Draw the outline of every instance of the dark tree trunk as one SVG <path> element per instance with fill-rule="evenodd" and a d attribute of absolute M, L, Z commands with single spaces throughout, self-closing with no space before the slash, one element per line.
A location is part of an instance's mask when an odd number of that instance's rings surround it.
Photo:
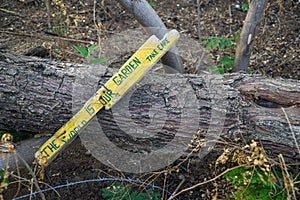
<path fill-rule="evenodd" d="M 119 116 L 118 123 L 128 126 L 128 119 L 133 119 L 136 123 L 133 128 L 138 129 L 151 120 L 155 120 L 157 124 L 169 124 L 168 132 L 184 137 L 188 134 L 194 134 L 197 129 L 209 130 L 214 123 L 215 127 L 222 126 L 219 133 L 215 138 L 222 138 L 233 139 L 240 136 L 247 141 L 254 139 L 260 142 L 265 148 L 269 155 L 283 154 L 287 160 L 292 161 L 297 158 L 299 154 L 296 143 L 300 144 L 300 82 L 296 80 L 275 79 L 265 78 L 258 75 L 237 74 L 219 75 L 201 75 L 203 76 L 173 74 L 163 75 L 151 72 L 145 76 L 146 84 L 136 90 L 130 100 L 129 107 L 131 106 L 134 113 L 126 112 Z M 73 89 L 80 88 L 81 83 L 83 88 L 90 83 L 96 90 L 97 86 L 85 79 L 76 82 L 83 71 L 88 71 L 88 65 L 71 64 L 9 54 L 0 52 L 0 93 L 1 97 L 0 106 L 0 130 L 15 130 L 19 132 L 48 133 L 53 133 L 72 117 L 72 103 L 78 101 L 80 97 Z M 93 76 L 99 81 L 104 82 L 111 77 L 116 70 L 97 65 L 97 70 L 87 76 Z M 101 110 L 101 115 L 96 116 L 103 121 L 106 127 L 115 126 L 112 115 Z M 149 116 L 149 108 L 153 114 L 164 111 L 168 114 L 164 117 Z M 180 110 L 176 104 L 177 100 L 186 103 Z M 182 126 L 180 130 L 186 130 L 182 132 L 176 131 L 177 126 Z M 122 110 L 118 104 L 113 108 Z"/>

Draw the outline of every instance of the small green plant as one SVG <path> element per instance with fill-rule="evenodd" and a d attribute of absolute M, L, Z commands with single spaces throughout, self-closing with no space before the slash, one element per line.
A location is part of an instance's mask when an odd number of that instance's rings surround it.
<path fill-rule="evenodd" d="M 228 71 L 232 69 L 234 65 L 234 57 L 228 56 L 222 56 L 217 59 L 217 67 L 213 67 L 211 66 L 209 67 L 209 71 L 213 74 L 224 74 L 226 70 L 227 71 Z"/>
<path fill-rule="evenodd" d="M 243 3 L 241 7 L 240 4 L 238 4 L 234 7 L 237 9 L 243 12 L 247 12 L 249 9 L 249 4 L 248 3 L 244 3 L 244 5 Z"/>
<path fill-rule="evenodd" d="M 65 27 L 53 26 L 52 29 L 53 32 L 60 36 L 67 32 L 68 29 Z"/>
<path fill-rule="evenodd" d="M 267 174 L 257 167 L 252 167 L 243 167 L 235 169 L 225 174 L 223 177 L 231 180 L 231 182 L 235 190 L 230 198 L 241 200 L 255 200 L 259 199 L 268 200 L 279 200 L 287 198 L 286 192 L 279 188 L 276 184 L 276 179 L 272 173 Z"/>
<path fill-rule="evenodd" d="M 0 197 L 1 195 L 2 194 L 4 190 L 6 190 L 8 186 L 10 183 L 8 178 L 9 174 L 6 170 L 2 169 L 0 169 Z"/>
<path fill-rule="evenodd" d="M 136 191 L 131 187 L 133 186 L 129 186 L 119 183 L 121 182 L 115 182 L 110 186 L 106 188 L 102 188 L 102 197 L 107 199 L 110 200 L 158 200 L 162 199 L 159 197 L 161 196 L 160 192 L 155 192 L 151 189 L 148 189 L 147 192 L 140 192 Z"/>
<path fill-rule="evenodd" d="M 53 33 L 57 34 L 58 36 L 62 36 L 67 34 L 68 30 L 68 26 L 66 12 L 65 7 L 60 7 L 60 9 L 64 9 L 57 13 L 53 13 L 53 17 L 52 22 L 53 25 L 51 29 Z"/>
<path fill-rule="evenodd" d="M 223 177 L 230 181 L 233 187 L 232 195 L 230 195 L 230 199 L 245 200 L 276 200 L 287 199 L 287 193 L 283 186 L 281 189 L 276 178 L 284 179 L 283 178 L 283 172 L 281 171 L 276 172 L 276 177 L 275 176 L 266 155 L 264 148 L 260 146 L 253 140 L 252 143 L 243 147 L 232 147 L 225 149 L 222 155 L 217 159 L 216 164 L 225 164 L 229 161 L 237 163 L 239 167 L 233 169 L 223 175 Z"/>
<path fill-rule="evenodd" d="M 242 6 L 242 10 L 243 12 L 247 12 L 249 8 L 249 4 L 248 3 L 244 3 Z"/>
<path fill-rule="evenodd" d="M 1 185 L 3 184 L 1 183 L 9 184 L 8 175 L 7 171 L 3 169 L 0 169 L 0 177 Z"/>
<path fill-rule="evenodd" d="M 150 0 L 149 4 L 152 8 L 153 7 L 155 6 L 155 2 L 151 1 Z"/>
<path fill-rule="evenodd" d="M 229 48 L 232 47 L 232 38 L 228 38 L 224 37 L 212 36 L 214 37 L 203 38 L 203 41 L 201 43 L 202 45 L 206 45 L 206 48 L 204 49 L 208 50 L 215 49 L 219 47 L 221 50 L 225 50 L 225 48 Z"/>
<path fill-rule="evenodd" d="M 226 50 L 229 50 L 230 55 L 231 54 L 233 50 L 234 45 L 234 38 L 235 37 L 231 38 L 222 37 L 215 36 L 213 37 L 204 38 L 201 44 L 205 45 L 206 46 L 205 48 L 207 51 L 212 50 L 218 49 L 223 52 Z M 211 66 L 209 67 L 209 71 L 213 74 L 223 74 L 228 71 L 229 71 L 233 68 L 234 64 L 234 57 L 232 56 L 221 56 L 216 60 L 217 62 L 217 66 L 215 67 Z"/>
<path fill-rule="evenodd" d="M 88 58 L 89 57 L 91 52 L 100 47 L 96 45 L 91 45 L 93 46 L 90 46 L 86 49 L 80 46 L 74 46 L 74 47 L 80 54 L 86 58 Z M 109 59 L 103 58 L 96 58 L 91 60 L 90 59 L 89 64 L 100 64 L 107 61 Z"/>

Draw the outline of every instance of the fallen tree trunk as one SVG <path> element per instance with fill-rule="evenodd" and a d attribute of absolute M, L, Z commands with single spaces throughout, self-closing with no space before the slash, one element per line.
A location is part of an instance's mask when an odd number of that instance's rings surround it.
<path fill-rule="evenodd" d="M 153 139 L 159 141 L 164 140 L 168 143 L 176 133 L 180 137 L 191 137 L 197 129 L 210 130 L 213 124 L 217 128 L 214 136 L 207 136 L 208 139 L 218 139 L 222 138 L 233 139 L 237 137 L 242 138 L 247 141 L 256 140 L 263 145 L 268 155 L 276 157 L 281 152 L 289 162 L 299 159 L 298 145 L 300 141 L 300 82 L 296 80 L 276 79 L 267 78 L 257 75 L 238 74 L 218 75 L 206 75 L 198 76 L 194 75 L 166 74 L 149 73 L 152 75 L 146 75 L 145 80 L 142 85 L 135 89 L 128 101 L 129 111 L 117 116 L 112 114 L 108 111 L 100 111 L 97 117 L 103 127 L 110 128 L 111 137 L 122 137 L 122 132 L 118 132 L 114 117 L 118 118 L 117 125 L 132 128 L 138 131 L 154 121 L 156 125 L 165 131 Z M 53 133 L 73 116 L 72 105 L 77 104 L 83 97 L 87 99 L 91 96 L 83 94 L 86 90 L 79 91 L 76 89 L 89 85 L 94 89 L 91 94 L 99 87 L 84 77 L 77 78 L 87 72 L 87 78 L 93 77 L 103 83 L 111 77 L 116 70 L 102 66 L 96 66 L 96 70 L 91 73 L 88 65 L 72 64 L 14 55 L 0 52 L 0 91 L 1 97 L 0 106 L 0 130 L 15 130 L 19 132 L 48 133 Z M 118 103 L 114 108 L 122 110 Z M 130 118 L 135 123 L 127 123 Z M 124 139 L 130 140 L 127 134 Z"/>

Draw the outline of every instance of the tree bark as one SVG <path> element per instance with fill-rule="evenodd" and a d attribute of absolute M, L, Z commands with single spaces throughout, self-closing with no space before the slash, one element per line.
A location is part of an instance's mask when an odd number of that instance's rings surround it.
<path fill-rule="evenodd" d="M 165 132 L 153 139 L 159 141 L 163 140 L 168 141 L 172 140 L 173 135 L 177 134 L 181 137 L 188 137 L 195 134 L 195 130 L 202 129 L 208 131 L 214 124 L 215 127 L 222 126 L 219 132 L 213 139 L 227 138 L 232 139 L 239 137 L 246 141 L 255 140 L 263 145 L 268 155 L 276 157 L 281 152 L 289 162 L 300 158 L 296 143 L 300 144 L 300 82 L 296 80 L 274 79 L 267 78 L 257 75 L 250 75 L 237 73 L 223 75 L 204 75 L 200 76 L 185 74 L 159 74 L 152 72 L 145 76 L 145 81 L 132 93 L 128 105 L 130 112 L 125 112 L 118 116 L 118 126 L 130 126 L 136 130 L 142 129 L 153 120 L 159 125 L 164 124 L 163 128 Z M 4 53 L 0 53 L 0 130 L 15 130 L 21 133 L 31 132 L 36 133 L 53 133 L 57 130 L 73 116 L 72 105 L 81 99 L 79 94 L 87 98 L 91 97 L 84 94 L 85 90 L 80 91 L 76 90 L 89 84 L 96 90 L 101 86 L 94 85 L 85 78 L 77 81 L 84 71 L 89 77 L 94 76 L 98 81 L 103 83 L 111 77 L 116 70 L 102 66 L 96 66 L 97 71 L 88 72 L 89 65 L 65 63 Z M 116 130 L 116 121 L 110 111 L 100 111 L 97 117 L 104 127 L 111 129 L 112 137 L 122 137 L 123 132 Z M 123 109 L 117 104 L 114 109 L 119 111 Z M 127 119 L 131 119 L 134 123 L 129 124 Z M 131 140 L 126 134 L 123 139 Z M 157 115 L 149 115 L 153 112 Z"/>
<path fill-rule="evenodd" d="M 268 1 L 269 0 L 254 0 L 250 3 L 248 12 L 244 23 L 240 37 L 240 41 L 238 43 L 236 50 L 234 67 L 233 71 L 237 72 L 238 71 L 245 71 L 248 67 L 250 58 L 254 44 L 256 33 L 257 28 L 261 19 L 263 15 L 264 9 Z"/>
<path fill-rule="evenodd" d="M 149 4 L 147 1 L 143 0 L 117 0 L 126 10 L 132 14 L 135 18 L 151 35 L 155 35 L 160 39 L 162 39 L 164 35 L 168 32 L 168 29 L 154 10 Z M 181 58 L 175 45 L 162 57 L 162 63 L 168 66 L 165 70 L 168 73 L 184 73 L 184 70 Z M 172 69 L 173 67 L 173 70 L 169 70 Z"/>

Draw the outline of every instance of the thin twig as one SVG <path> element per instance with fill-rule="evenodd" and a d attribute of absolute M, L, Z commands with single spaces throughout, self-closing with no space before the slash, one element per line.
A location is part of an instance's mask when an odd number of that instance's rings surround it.
<path fill-rule="evenodd" d="M 15 163 L 16 163 L 17 175 L 20 176 L 20 171 L 17 157 L 15 156 L 14 155 Z M 16 192 L 14 198 L 19 194 L 21 186 L 21 182 L 19 181 L 18 183 L 18 187 Z"/>
<path fill-rule="evenodd" d="M 282 106 L 281 108 L 285 116 L 289 126 L 291 132 L 295 143 L 299 154 L 300 154 L 300 151 L 299 147 L 295 134 L 293 130 L 289 119 L 286 112 L 285 111 L 285 110 Z"/>
<path fill-rule="evenodd" d="M 230 30 L 230 34 L 232 34 L 232 28 L 231 30 L 232 25 L 231 25 L 233 21 L 231 7 L 231 5 L 228 6 L 229 8 L 228 7 L 229 11 L 229 17 L 230 27 L 229 25 Z"/>
<path fill-rule="evenodd" d="M 281 153 L 280 155 L 279 153 L 278 158 L 279 156 L 280 165 L 282 169 L 283 178 L 284 182 L 285 189 L 287 193 L 287 199 L 291 199 L 290 192 L 292 189 L 292 194 L 295 200 L 297 199 L 296 196 L 294 188 L 294 184 L 292 178 L 291 178 L 289 173 L 288 172 L 285 161 Z"/>
<path fill-rule="evenodd" d="M 179 178 L 183 179 L 181 181 L 176 188 L 173 193 L 172 195 L 173 197 L 176 193 L 181 187 L 186 180 L 184 176 L 182 174 L 182 177 L 179 176 Z"/>
<path fill-rule="evenodd" d="M 166 187 L 167 177 L 167 173 L 164 173 L 165 177 L 164 175 L 163 188 L 165 189 Z M 165 190 L 164 190 L 162 192 L 162 200 L 165 194 Z"/>
<path fill-rule="evenodd" d="M 197 0 L 197 10 L 198 24 L 198 31 L 199 41 L 201 44 L 202 41 L 201 29 L 201 25 L 200 21 L 201 23 L 200 18 L 200 0 Z"/>
<path fill-rule="evenodd" d="M 1 8 L 0 7 L 0 11 L 3 12 L 7 13 L 8 14 L 17 16 L 23 18 L 27 16 L 20 14 L 13 11 L 8 10 Z"/>
<path fill-rule="evenodd" d="M 0 29 L 0 33 L 3 33 L 11 35 L 30 37 L 42 39 L 46 40 L 50 38 L 49 37 L 45 37 L 38 35 L 23 33 L 18 33 L 6 31 L 1 31 Z M 79 40 L 77 39 L 67 38 L 56 36 L 52 36 L 51 38 L 52 40 L 54 39 L 58 39 L 72 42 L 76 42 L 90 44 L 92 43 L 89 41 Z"/>
<path fill-rule="evenodd" d="M 208 181 L 201 182 L 192 186 L 182 190 L 173 196 L 172 196 L 167 200 L 171 200 L 173 199 L 182 193 L 190 190 L 195 189 L 195 188 L 200 186 L 211 182 L 216 180 L 228 172 L 232 171 L 233 170 L 247 166 L 246 164 L 244 165 L 236 166 L 226 170 L 220 174 L 211 179 L 207 180 Z"/>
<path fill-rule="evenodd" d="M 201 69 L 202 60 L 203 60 L 205 54 L 205 50 L 206 49 L 202 48 L 202 53 L 200 58 L 196 67 L 196 72 L 199 73 Z"/>
<path fill-rule="evenodd" d="M 51 6 L 50 0 L 44 0 L 45 6 L 46 4 L 47 13 L 48 27 L 50 30 L 52 28 L 51 21 L 51 13 L 50 4 Z"/>
<path fill-rule="evenodd" d="M 32 177 L 33 181 L 32 181 L 38 191 L 42 191 L 41 190 L 38 184 L 38 181 L 35 175 L 32 171 L 30 167 L 24 159 L 20 156 L 19 155 L 17 152 L 16 154 L 19 160 L 20 159 L 24 164 L 24 165 L 28 170 Z M 46 199 L 43 193 L 39 193 L 41 197 L 42 200 L 46 200 Z"/>
<path fill-rule="evenodd" d="M 10 176 L 15 177 L 13 178 L 19 179 L 18 182 L 26 182 L 30 183 L 32 181 L 28 179 L 14 174 L 12 173 L 10 173 Z M 45 182 L 39 181 L 37 182 L 40 184 L 42 184 L 46 186 L 55 192 L 58 196 L 58 197 L 62 197 L 61 196 L 57 190 L 53 187 Z M 15 180 L 13 183 L 12 181 L 12 184 L 16 182 Z M 26 185 L 24 184 L 23 184 L 24 186 Z M 40 192 L 39 190 L 38 192 Z M 16 198 L 15 196 L 14 198 Z"/>

